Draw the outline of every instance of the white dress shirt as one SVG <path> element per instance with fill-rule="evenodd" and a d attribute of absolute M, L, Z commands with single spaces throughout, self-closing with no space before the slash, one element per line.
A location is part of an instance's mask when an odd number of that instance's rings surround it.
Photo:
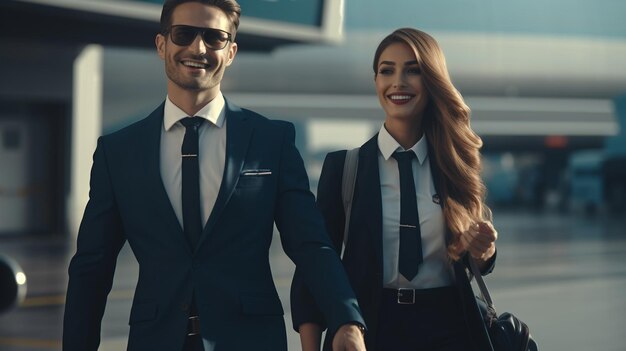
<path fill-rule="evenodd" d="M 201 214 L 204 226 L 208 220 L 217 198 L 224 172 L 226 145 L 226 130 L 225 101 L 221 92 L 213 100 L 196 113 L 195 117 L 205 118 L 207 122 L 203 123 L 199 130 L 199 157 L 201 204 Z M 182 195 L 182 165 L 181 148 L 185 133 L 185 127 L 179 122 L 182 118 L 195 116 L 189 116 L 177 106 L 167 97 L 165 102 L 163 127 L 161 135 L 160 152 L 160 168 L 161 176 L 164 186 L 182 229 L 183 228 Z"/>
<path fill-rule="evenodd" d="M 383 252 L 383 285 L 387 288 L 407 288 L 422 289 L 439 287 L 452 285 L 453 279 L 453 272 L 447 256 L 444 217 L 436 193 L 428 159 L 428 147 L 425 135 L 411 148 L 417 156 L 412 162 L 412 168 L 414 177 L 418 206 L 423 258 L 423 263 L 419 265 L 418 274 L 410 281 L 400 274 L 398 267 L 399 258 L 400 192 L 399 173 L 397 161 L 391 155 L 397 150 L 406 151 L 389 133 L 383 125 L 378 135 L 379 155 L 378 159 L 382 200 Z"/>

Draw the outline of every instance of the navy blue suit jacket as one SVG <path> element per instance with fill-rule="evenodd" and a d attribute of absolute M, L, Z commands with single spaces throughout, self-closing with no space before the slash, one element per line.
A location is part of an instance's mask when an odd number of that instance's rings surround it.
<path fill-rule="evenodd" d="M 348 238 L 342 259 L 344 266 L 356 295 L 368 328 L 365 338 L 367 350 L 376 350 L 379 307 L 383 285 L 382 218 L 382 204 L 378 160 L 379 149 L 376 135 L 360 147 L 357 175 L 353 197 Z M 339 250 L 343 244 L 345 217 L 343 206 L 341 184 L 346 150 L 329 153 L 324 162 L 318 186 L 317 203 L 325 219 L 326 226 L 335 247 Z M 492 349 L 482 323 L 481 316 L 475 301 L 466 270 L 466 262 L 462 260 L 453 264 L 456 280 L 456 286 L 462 302 L 465 316 L 475 350 L 484 351 Z M 325 326 L 326 322 L 321 311 L 313 301 L 306 283 L 297 271 L 292 284 L 291 293 L 291 300 L 294 329 L 298 330 L 299 325 L 306 322 L 312 322 Z M 430 147 L 429 152 L 432 173 L 439 195 L 441 188 L 438 184 L 440 180 L 438 168 L 434 159 L 434 150 Z M 491 272 L 495 263 L 495 254 L 491 265 L 485 273 Z M 324 350 L 330 350 L 330 342 L 326 340 Z M 442 206 L 445 201 L 442 195 Z"/>
<path fill-rule="evenodd" d="M 100 340 L 100 327 L 108 293 L 111 289 L 117 256 L 124 243 L 128 242 L 139 264 L 139 276 L 130 316 L 129 350 L 180 350 L 185 340 L 189 305 L 194 292 L 201 323 L 201 334 L 218 350 L 287 350 L 282 306 L 271 275 L 268 255 L 275 222 L 284 250 L 301 271 L 333 329 L 351 321 L 362 321 L 355 298 L 338 258 L 325 232 L 324 224 L 311 193 L 303 162 L 294 144 L 295 134 L 293 124 L 269 120 L 253 112 L 238 107 L 226 101 L 227 139 L 225 169 L 218 197 L 195 250 L 191 250 L 171 205 L 160 177 L 160 139 L 163 122 L 163 104 L 148 117 L 122 130 L 100 138 L 95 152 L 90 184 L 90 197 L 79 231 L 76 253 L 69 266 L 69 281 L 64 321 L 63 350 L 96 351 Z M 246 170 L 271 170 L 267 175 L 242 175 Z"/>

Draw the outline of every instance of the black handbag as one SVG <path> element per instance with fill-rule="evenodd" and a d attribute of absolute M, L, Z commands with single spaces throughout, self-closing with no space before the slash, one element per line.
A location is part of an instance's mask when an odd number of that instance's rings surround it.
<path fill-rule="evenodd" d="M 493 351 L 537 351 L 538 347 L 531 335 L 528 326 L 522 321 L 509 312 L 506 312 L 498 316 L 487 287 L 474 260 L 475 259 L 469 258 L 470 267 L 480 289 L 481 297 L 476 297 L 476 301 L 484 321 L 485 327 L 488 332 Z"/>

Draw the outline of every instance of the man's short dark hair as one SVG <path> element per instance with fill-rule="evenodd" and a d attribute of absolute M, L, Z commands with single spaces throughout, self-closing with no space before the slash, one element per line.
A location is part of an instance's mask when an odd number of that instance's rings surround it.
<path fill-rule="evenodd" d="M 241 12 L 241 8 L 236 0 L 166 0 L 163 6 L 160 21 L 160 31 L 163 35 L 167 34 L 172 24 L 172 15 L 176 7 L 182 4 L 190 2 L 197 2 L 202 4 L 216 7 L 222 10 L 228 17 L 232 25 L 232 32 L 231 34 L 234 39 L 239 23 Z"/>

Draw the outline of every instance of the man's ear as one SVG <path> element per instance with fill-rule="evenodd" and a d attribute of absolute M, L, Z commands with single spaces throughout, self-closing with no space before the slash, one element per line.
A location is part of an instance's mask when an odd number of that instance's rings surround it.
<path fill-rule="evenodd" d="M 156 35 L 155 40 L 155 44 L 157 51 L 158 54 L 161 59 L 165 59 L 165 46 L 166 40 L 165 36 L 160 33 Z"/>
<path fill-rule="evenodd" d="M 230 46 L 229 48 L 228 61 L 226 66 L 230 66 L 234 60 L 235 57 L 238 49 L 237 43 L 233 42 Z"/>

